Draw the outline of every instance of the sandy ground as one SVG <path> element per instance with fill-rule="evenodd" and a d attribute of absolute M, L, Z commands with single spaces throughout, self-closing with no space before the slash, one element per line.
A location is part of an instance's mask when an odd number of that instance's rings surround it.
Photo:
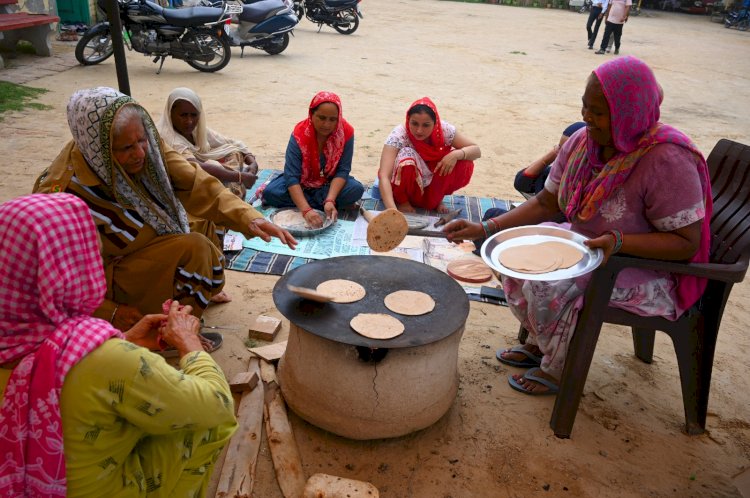
<path fill-rule="evenodd" d="M 730 477 L 750 465 L 750 377 L 747 373 L 750 315 L 741 303 L 749 301 L 750 283 L 736 286 L 726 312 L 717 348 L 706 435 L 691 437 L 684 434 L 681 395 L 673 350 L 666 335 L 658 335 L 654 364 L 648 366 L 634 359 L 629 332 L 609 325 L 599 342 L 571 440 L 556 439 L 548 425 L 553 399 L 524 396 L 509 389 L 506 378 L 517 370 L 500 365 L 494 358 L 495 349 L 513 344 L 518 325 L 507 308 L 473 302 L 459 357 L 460 390 L 452 409 L 434 426 L 403 438 L 365 442 L 345 440 L 290 416 L 307 475 L 322 472 L 373 482 L 385 497 L 660 496 L 739 496 Z M 307 103 L 317 90 L 336 91 L 342 98 L 345 115 L 357 130 L 354 175 L 363 180 L 374 180 L 382 143 L 392 127 L 402 121 L 408 103 L 426 94 L 436 101 L 442 116 L 480 144 L 483 151 L 467 193 L 517 199 L 511 181 L 516 170 L 550 148 L 566 124 L 580 118 L 580 100 L 586 77 L 595 66 L 611 56 L 598 56 L 585 48 L 585 16 L 570 12 L 424 0 L 372 0 L 362 3 L 365 16 L 357 33 L 346 37 L 302 20 L 286 52 L 275 58 L 249 48 L 241 60 L 237 48 L 229 67 L 216 74 L 201 74 L 180 61 L 168 60 L 160 76 L 148 58 L 129 53 L 128 60 L 133 95 L 158 118 L 170 89 L 188 85 L 202 94 L 212 127 L 250 143 L 262 167 L 281 167 L 284 149 L 294 123 L 305 116 Z M 722 136 L 750 143 L 750 35 L 709 22 L 707 18 L 651 11 L 625 25 L 622 53 L 640 56 L 652 66 L 666 93 L 661 118 L 690 134 L 706 155 Z M 95 67 L 75 67 L 29 83 L 51 90 L 41 100 L 54 109 L 14 114 L 0 124 L 4 173 L 0 181 L 0 202 L 29 191 L 35 178 L 70 137 L 64 113 L 66 100 L 76 88 L 99 85 L 116 86 L 114 63 L 110 61 Z M 249 354 L 243 343 L 248 322 L 260 313 L 277 316 L 270 293 L 277 277 L 228 271 L 228 289 L 235 301 L 207 311 L 207 323 L 237 327 L 237 332 L 225 331 L 226 343 L 216 356 L 229 377 L 245 368 Z M 255 497 L 281 497 L 265 445 L 256 472 Z M 73 47 L 56 45 L 56 52 L 69 57 Z M 285 321 L 279 340 L 286 337 L 289 323 Z"/>

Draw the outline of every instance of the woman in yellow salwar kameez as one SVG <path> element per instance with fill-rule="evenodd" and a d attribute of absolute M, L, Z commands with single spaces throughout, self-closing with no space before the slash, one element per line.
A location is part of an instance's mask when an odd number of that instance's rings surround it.
<path fill-rule="evenodd" d="M 107 288 L 106 300 L 93 315 L 110 321 L 123 331 L 144 314 L 161 312 L 164 300 L 174 299 L 193 307 L 193 313 L 199 317 L 210 301 L 224 301 L 224 257 L 215 234 L 213 222 L 242 233 L 247 237 L 258 236 L 269 242 L 272 235 L 294 248 L 296 241 L 288 232 L 264 219 L 260 213 L 226 189 L 220 182 L 164 144 L 147 112 L 131 98 L 111 88 L 101 87 L 75 92 L 68 105 L 68 120 L 73 139 L 37 181 L 34 192 L 68 192 L 81 198 L 87 203 L 96 222 L 102 242 Z M 195 217 L 210 221 L 201 233 L 190 232 L 187 213 Z"/>
<path fill-rule="evenodd" d="M 0 205 L 0 455 L 0 497 L 203 497 L 215 462 L 236 427 L 231 393 L 223 374 L 210 355 L 204 352 L 198 338 L 199 320 L 174 301 L 167 314 L 148 314 L 124 334 L 103 320 L 90 317 L 107 292 L 96 227 L 87 205 L 79 197 L 63 194 L 25 196 Z M 161 356 L 150 352 L 159 338 L 177 349 L 180 356 L 179 371 L 167 364 Z"/>

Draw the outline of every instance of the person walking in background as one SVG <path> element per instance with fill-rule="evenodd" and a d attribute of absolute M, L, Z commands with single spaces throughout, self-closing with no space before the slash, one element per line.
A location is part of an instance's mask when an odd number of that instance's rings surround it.
<path fill-rule="evenodd" d="M 600 49 L 595 54 L 604 54 L 606 50 L 611 35 L 614 35 L 615 55 L 619 54 L 622 32 L 624 23 L 627 22 L 631 6 L 632 6 L 632 0 L 611 0 L 604 16 L 605 20 L 605 29 Z"/>
<path fill-rule="evenodd" d="M 596 39 L 603 17 L 603 13 L 606 12 L 609 4 L 609 0 L 595 0 L 592 6 L 586 26 L 588 37 L 588 49 L 592 49 Z"/>

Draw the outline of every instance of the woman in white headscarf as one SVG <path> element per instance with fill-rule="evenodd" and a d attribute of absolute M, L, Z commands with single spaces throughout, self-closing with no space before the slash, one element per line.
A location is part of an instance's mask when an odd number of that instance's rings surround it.
<path fill-rule="evenodd" d="M 252 187 L 257 178 L 258 165 L 254 156 L 243 142 L 234 140 L 208 128 L 200 97 L 190 88 L 179 87 L 173 90 L 168 97 L 165 108 L 157 127 L 161 136 L 165 142 L 190 161 L 198 164 L 207 172 L 218 179 L 237 195 L 244 199 L 246 189 Z"/>

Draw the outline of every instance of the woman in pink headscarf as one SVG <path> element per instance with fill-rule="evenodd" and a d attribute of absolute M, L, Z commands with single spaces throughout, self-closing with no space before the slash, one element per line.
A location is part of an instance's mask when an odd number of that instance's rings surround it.
<path fill-rule="evenodd" d="M 403 212 L 413 212 L 418 208 L 445 213 L 447 209 L 442 202 L 445 195 L 449 195 L 468 184 L 472 176 L 474 165 L 473 161 L 481 157 L 481 149 L 471 139 L 458 132 L 452 124 L 441 120 L 435 104 L 426 96 L 412 103 L 407 112 L 405 124 L 396 126 L 387 139 L 382 151 L 378 176 L 380 194 L 386 208 L 396 208 Z"/>
<path fill-rule="evenodd" d="M 209 354 L 204 352 L 198 334 L 200 321 L 174 301 L 167 315 L 147 315 L 123 335 L 106 321 L 90 317 L 105 297 L 106 283 L 95 223 L 86 204 L 72 194 L 28 195 L 0 205 L 0 455 L 0 497 L 203 496 L 215 460 L 236 426 L 231 395 L 226 380 Z M 179 351 L 181 372 L 165 363 L 164 358 L 149 351 L 161 339 Z"/>
<path fill-rule="evenodd" d="M 354 148 L 354 128 L 343 118 L 340 98 L 332 92 L 318 92 L 309 103 L 307 119 L 301 121 L 295 126 L 287 147 L 283 174 L 272 180 L 262 192 L 263 203 L 277 207 L 297 207 L 307 222 L 314 227 L 322 227 L 324 220 L 318 212 L 322 210 L 327 218 L 336 220 L 339 208 L 350 206 L 360 199 L 364 191 L 364 186 L 350 175 Z"/>
<path fill-rule="evenodd" d="M 577 132 L 563 145 L 542 191 L 516 209 L 480 224 L 457 221 L 445 227 L 451 240 L 481 238 L 506 228 L 544 222 L 561 212 L 567 217 L 571 229 L 590 238 L 588 247 L 603 249 L 605 259 L 617 252 L 647 258 L 679 261 L 708 262 L 710 238 L 709 225 L 712 209 L 710 183 L 704 158 L 687 136 L 674 128 L 659 122 L 662 93 L 653 73 L 645 63 L 633 57 L 622 57 L 601 65 L 589 76 L 583 98 L 582 115 L 587 127 Z M 591 274 L 573 279 L 544 282 L 503 277 L 503 286 L 512 311 L 529 333 L 528 344 L 497 352 L 498 361 L 518 367 L 533 367 L 523 374 L 509 377 L 510 387 L 528 394 L 555 393 L 564 364 L 568 343 L 583 304 L 583 295 Z M 609 305 L 643 316 L 659 316 L 674 321 L 696 302 L 705 288 L 705 280 L 648 270 L 626 269 L 619 274 Z"/>

